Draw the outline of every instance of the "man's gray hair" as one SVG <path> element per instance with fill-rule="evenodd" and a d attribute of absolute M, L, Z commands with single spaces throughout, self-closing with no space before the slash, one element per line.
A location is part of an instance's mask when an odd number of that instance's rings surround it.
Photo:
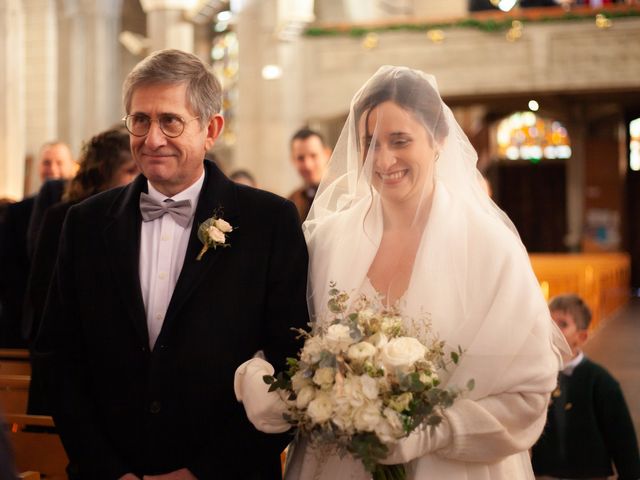
<path fill-rule="evenodd" d="M 129 115 L 133 92 L 140 86 L 156 84 L 178 84 L 187 83 L 186 95 L 189 106 L 199 119 L 201 126 L 205 126 L 213 115 L 220 112 L 222 101 L 220 84 L 209 68 L 196 56 L 190 53 L 174 49 L 166 49 L 155 52 L 138 63 L 125 79 L 123 86 L 123 100 L 126 111 Z"/>

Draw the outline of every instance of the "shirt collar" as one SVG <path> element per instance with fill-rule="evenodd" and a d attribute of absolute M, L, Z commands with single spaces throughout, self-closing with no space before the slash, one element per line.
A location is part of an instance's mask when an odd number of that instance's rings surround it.
<path fill-rule="evenodd" d="M 562 371 L 563 374 L 570 376 L 573 372 L 576 367 L 581 363 L 584 358 L 584 354 L 581 350 L 576 357 L 567 363 Z"/>
<path fill-rule="evenodd" d="M 147 179 L 148 194 L 153 198 L 161 202 L 169 198 L 175 201 L 186 200 L 190 200 L 191 204 L 191 215 L 193 215 L 196 209 L 200 192 L 204 182 L 205 173 L 204 169 L 199 179 L 190 186 L 184 190 L 171 197 L 166 196 L 153 187 L 153 185 Z"/>

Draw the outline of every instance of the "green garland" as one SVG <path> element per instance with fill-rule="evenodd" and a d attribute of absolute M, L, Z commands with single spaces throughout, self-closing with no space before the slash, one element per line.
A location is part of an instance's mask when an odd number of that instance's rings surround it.
<path fill-rule="evenodd" d="M 499 21 L 494 19 L 482 20 L 470 18 L 450 22 L 432 23 L 407 23 L 368 27 L 361 26 L 345 27 L 311 27 L 305 30 L 304 35 L 311 37 L 336 36 L 342 36 L 346 35 L 359 38 L 371 33 L 376 33 L 400 31 L 417 32 L 424 32 L 436 29 L 459 28 L 475 28 L 485 32 L 501 32 L 510 29 L 513 21 L 519 21 L 523 23 L 539 23 L 593 20 L 600 14 L 609 19 L 640 16 L 640 10 L 630 10 L 626 11 L 601 11 L 592 13 L 580 14 L 570 12 L 557 16 L 544 16 L 534 19 L 524 17 L 509 17 Z"/>

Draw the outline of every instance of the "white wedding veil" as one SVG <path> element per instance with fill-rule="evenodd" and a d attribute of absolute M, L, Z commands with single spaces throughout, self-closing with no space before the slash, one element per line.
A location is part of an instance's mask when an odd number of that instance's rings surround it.
<path fill-rule="evenodd" d="M 328 167 L 303 228 L 310 253 L 310 265 L 307 296 L 312 320 L 318 323 L 324 322 L 330 281 L 339 289 L 355 295 L 375 267 L 388 272 L 388 293 L 394 289 L 402 312 L 413 319 L 428 318 L 437 334 L 453 348 L 460 346 L 465 350 L 465 359 L 453 374 L 452 380 L 462 384 L 472 377 L 478 386 L 473 395 L 479 397 L 515 387 L 527 372 L 511 373 L 511 368 L 523 355 L 544 369 L 558 360 L 548 356 L 554 333 L 547 307 L 516 229 L 506 215 L 488 196 L 476 166 L 477 154 L 451 112 L 440 97 L 434 76 L 405 67 L 383 66 L 365 83 L 352 100 L 348 117 L 334 150 Z M 404 218 L 404 234 L 396 234 L 396 220 Z"/>

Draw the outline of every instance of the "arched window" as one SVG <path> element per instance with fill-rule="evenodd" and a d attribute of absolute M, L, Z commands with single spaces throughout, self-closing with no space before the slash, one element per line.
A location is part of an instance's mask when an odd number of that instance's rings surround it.
<path fill-rule="evenodd" d="M 640 117 L 630 122 L 629 128 L 630 136 L 630 169 L 634 171 L 640 171 Z"/>
<path fill-rule="evenodd" d="M 527 111 L 525 112 L 516 112 L 500 121 L 497 130 L 498 156 L 503 159 L 516 160 L 526 160 L 537 163 L 544 159 L 565 159 L 571 156 L 570 140 L 566 129 L 560 122 L 538 116 L 534 112 Z"/>

